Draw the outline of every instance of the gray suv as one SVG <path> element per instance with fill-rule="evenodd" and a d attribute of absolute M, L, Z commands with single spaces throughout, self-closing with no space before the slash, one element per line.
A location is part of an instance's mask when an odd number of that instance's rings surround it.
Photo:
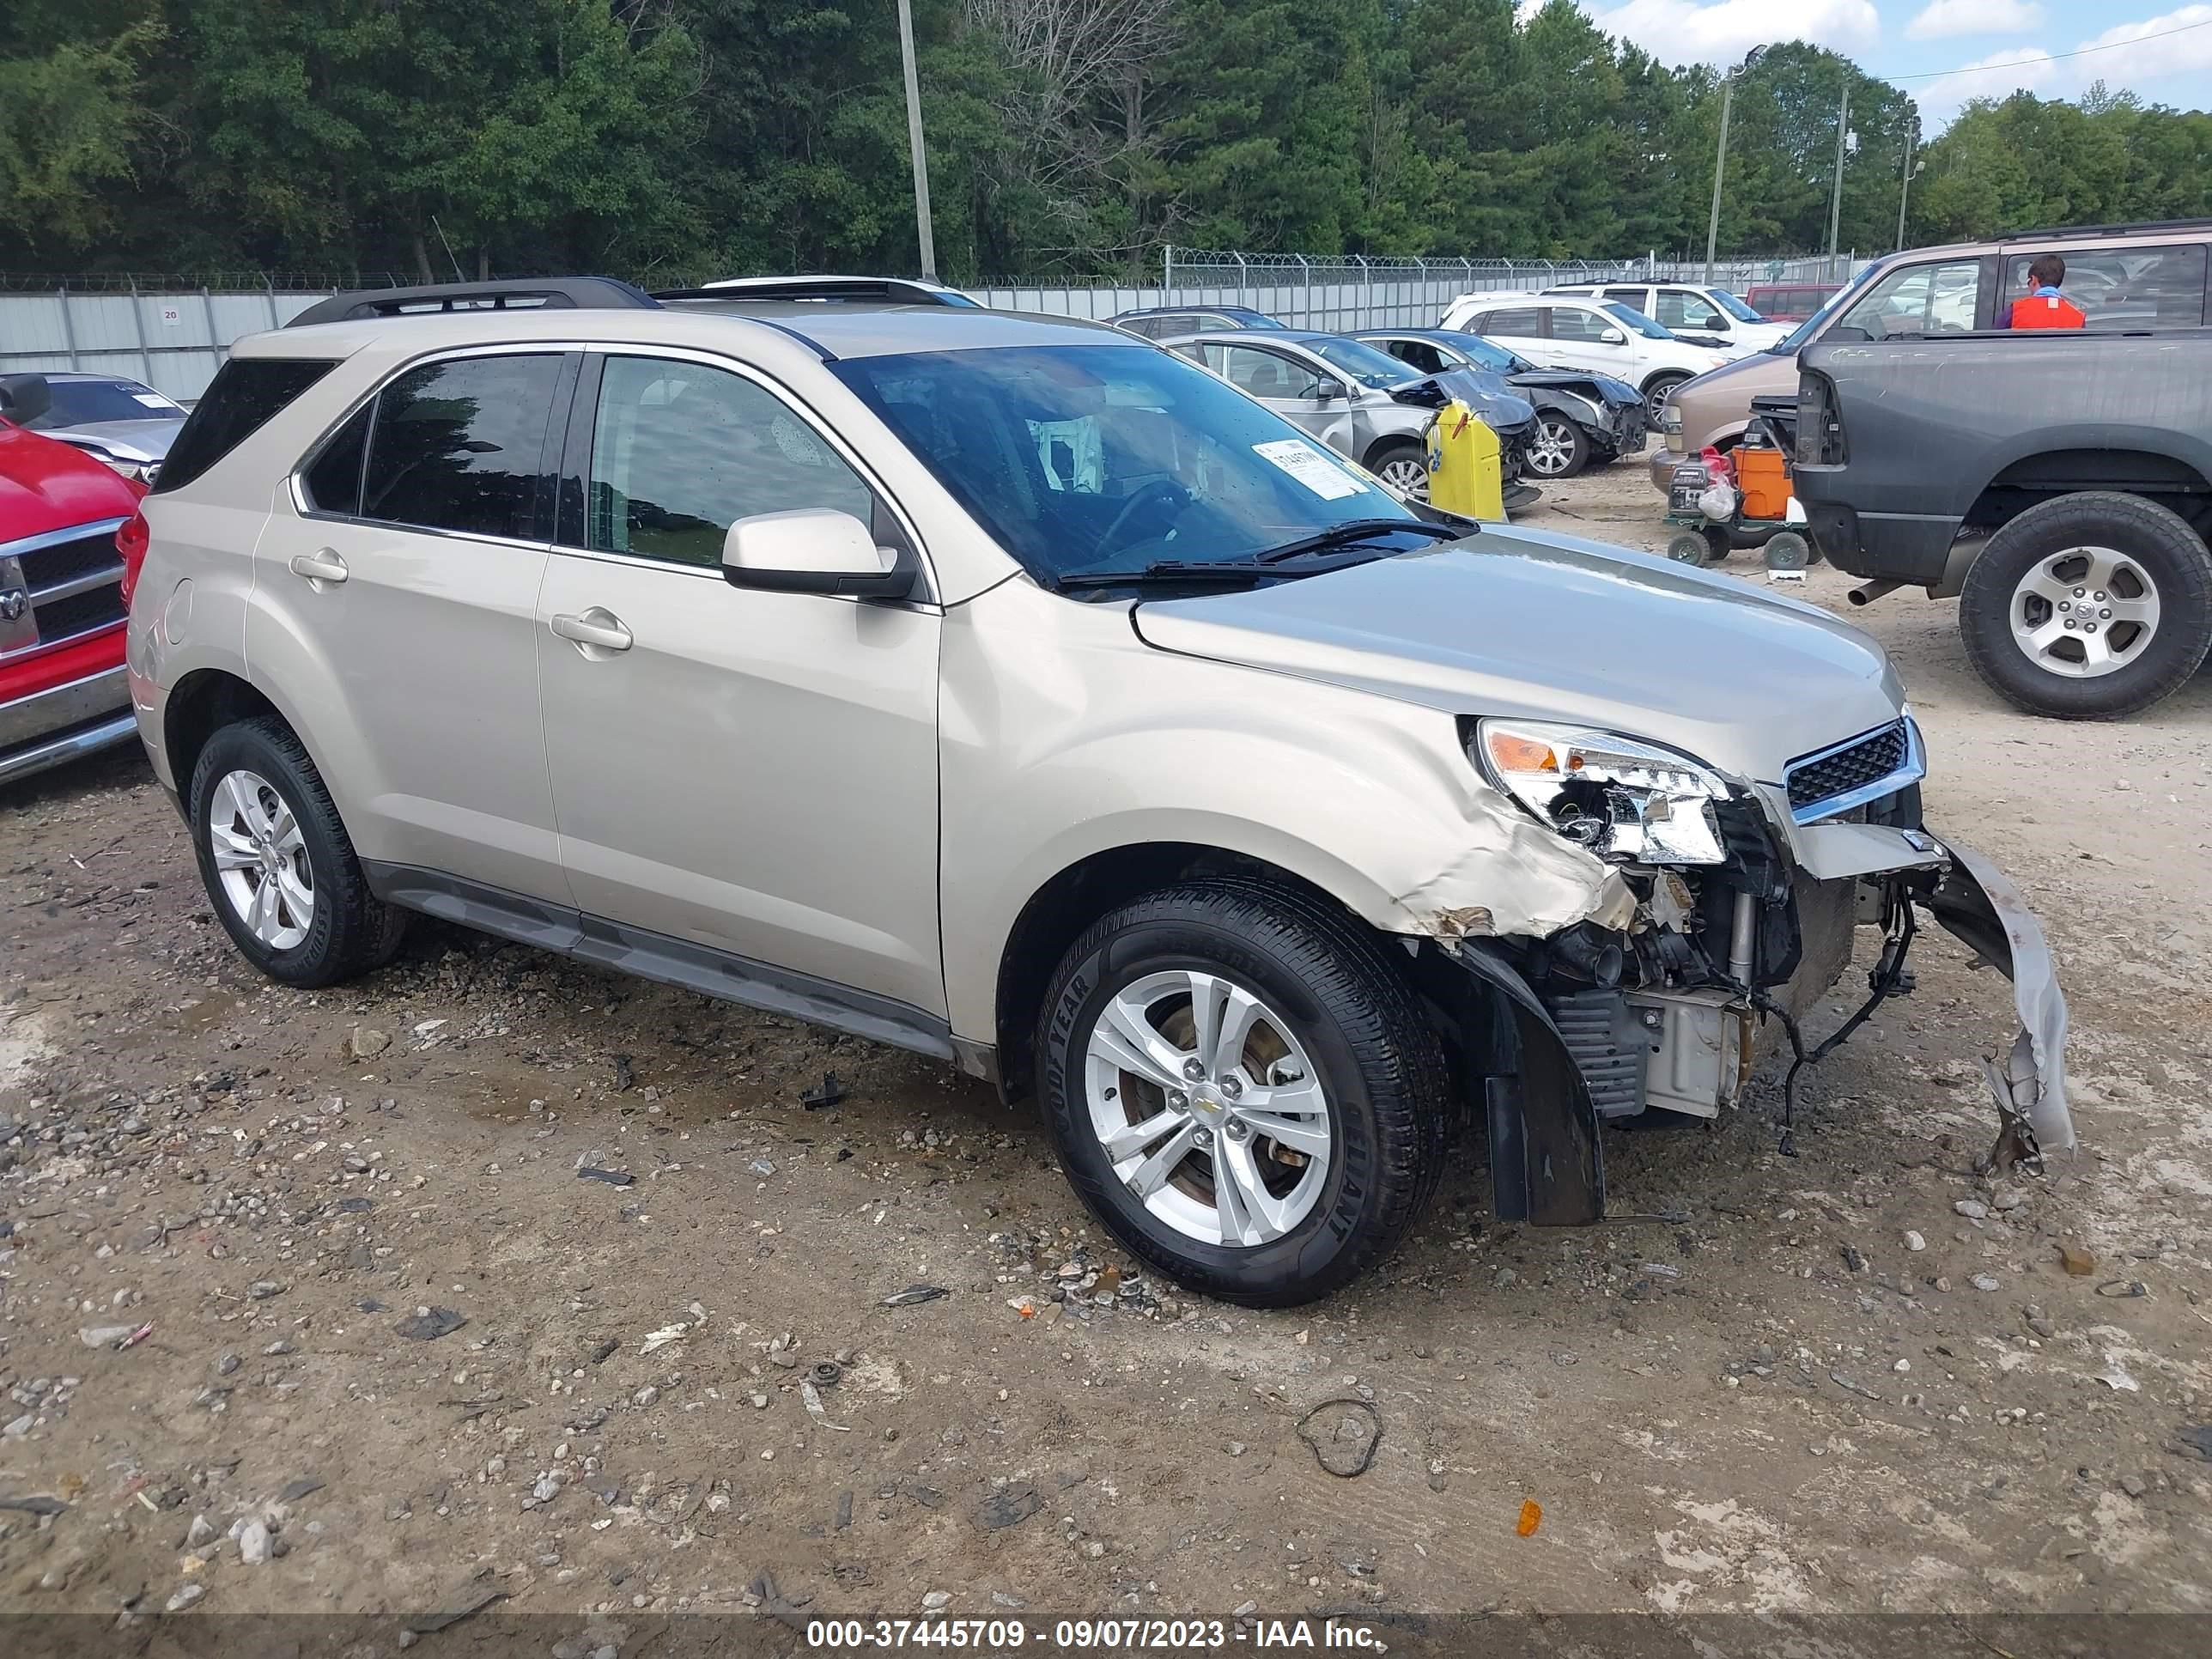
<path fill-rule="evenodd" d="M 1038 1107 L 1062 1168 L 1106 1227 L 1153 1269 L 1215 1296 L 1276 1305 L 1331 1292 L 1392 1250 L 1429 1198 L 1458 1121 L 1486 1130 L 1499 1214 L 1544 1224 L 1601 1218 L 1603 1125 L 1697 1123 L 1735 1103 L 1769 1034 L 1804 1044 L 1800 1021 L 1844 972 L 1859 923 L 1881 932 L 1872 1000 L 1904 990 L 1917 917 L 1937 921 L 2014 975 L 2021 1030 L 1988 1068 L 2013 1156 L 2073 1143 L 2061 1070 L 2065 1006 L 2026 904 L 1985 861 L 1920 823 L 1920 736 L 1884 654 L 1849 625 L 1723 577 L 1595 544 L 1436 520 L 1199 366 L 1114 329 L 969 309 L 650 298 L 623 283 L 580 279 L 342 296 L 238 346 L 180 435 L 145 509 L 151 537 L 129 622 L 130 678 L 144 746 L 185 815 L 214 911 L 249 961 L 287 985 L 329 986 L 385 963 L 413 912 L 944 1058 Z"/>

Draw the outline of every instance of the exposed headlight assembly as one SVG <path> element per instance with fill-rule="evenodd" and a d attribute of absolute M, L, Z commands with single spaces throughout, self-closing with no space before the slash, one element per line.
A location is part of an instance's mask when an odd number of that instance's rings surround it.
<path fill-rule="evenodd" d="M 1728 859 L 1713 807 L 1730 793 L 1724 778 L 1686 755 L 1637 738 L 1589 728 L 1492 719 L 1478 721 L 1473 757 L 1490 778 L 1559 834 L 1607 861 L 1674 865 L 1719 865 Z"/>

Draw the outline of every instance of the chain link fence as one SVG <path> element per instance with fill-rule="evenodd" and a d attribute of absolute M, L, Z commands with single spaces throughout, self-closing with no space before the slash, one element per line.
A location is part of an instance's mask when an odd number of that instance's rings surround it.
<path fill-rule="evenodd" d="M 1626 259 L 1553 261 L 1498 258 L 1371 258 L 1357 255 L 1322 257 L 1164 248 L 1158 284 L 1117 285 L 1092 283 L 990 283 L 965 290 L 988 307 L 1101 319 L 1139 308 L 1237 306 L 1261 311 L 1291 326 L 1338 331 L 1382 327 L 1434 326 L 1454 299 L 1471 292 L 1535 292 L 1565 283 L 1705 280 L 1703 259 L 1647 256 Z M 1737 293 L 1755 283 L 1844 281 L 1868 263 L 1853 254 L 1778 258 L 1735 258 L 1714 264 L 1713 283 Z"/>
<path fill-rule="evenodd" d="M 983 282 L 963 289 L 985 307 L 1103 321 L 1127 311 L 1158 307 L 1246 307 L 1267 313 L 1290 326 L 1333 331 L 1435 325 L 1452 301 L 1466 292 L 1534 291 L 1568 282 L 1704 280 L 1703 260 L 1660 258 L 1572 261 L 1261 254 L 1166 247 L 1154 282 L 1118 284 L 1103 281 Z M 237 337 L 280 325 L 317 300 L 344 289 L 404 286 L 415 279 L 392 272 L 252 272 L 49 274 L 0 273 L 0 373 L 40 370 L 106 373 L 133 378 L 181 400 L 198 396 Z M 1851 255 L 1777 259 L 1733 258 L 1715 264 L 1714 282 L 1738 292 L 1754 283 L 1844 281 L 1867 262 Z M 663 274 L 645 285 L 666 288 L 675 280 Z"/>

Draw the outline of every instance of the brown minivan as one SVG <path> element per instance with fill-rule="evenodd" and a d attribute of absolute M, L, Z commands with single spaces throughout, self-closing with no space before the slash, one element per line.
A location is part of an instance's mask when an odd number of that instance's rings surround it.
<path fill-rule="evenodd" d="M 2063 291 L 2085 312 L 2089 328 L 2151 331 L 2199 327 L 2206 322 L 2208 250 L 2212 250 L 2212 218 L 2187 221 L 2027 232 L 1987 242 L 1906 251 L 1870 264 L 1781 343 L 1686 381 L 1674 390 L 1661 416 L 1661 445 L 1649 459 L 1650 482 L 1663 494 L 1675 466 L 1708 445 L 1728 449 L 1745 430 L 1754 397 L 1795 395 L 1797 386 L 1796 352 L 1814 340 L 1891 337 L 1990 329 L 2002 306 L 2026 292 L 2025 270 L 2038 253 L 2057 252 L 2068 264 Z"/>

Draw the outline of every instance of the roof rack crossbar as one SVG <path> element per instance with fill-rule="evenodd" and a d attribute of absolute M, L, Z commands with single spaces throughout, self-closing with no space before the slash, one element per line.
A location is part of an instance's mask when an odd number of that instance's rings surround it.
<path fill-rule="evenodd" d="M 291 327 L 421 314 L 442 314 L 465 309 L 657 309 L 659 302 L 633 284 L 609 277 L 577 277 L 504 279 L 479 283 L 447 283 L 341 293 L 307 308 L 285 325 Z"/>
<path fill-rule="evenodd" d="M 2058 240 L 2212 228 L 2212 218 L 2202 217 L 2159 221 L 2140 222 L 2031 229 L 2003 234 L 1998 240 L 2008 244 L 2027 240 Z"/>
<path fill-rule="evenodd" d="M 817 301 L 945 304 L 948 290 L 937 284 L 897 277 L 853 276 L 830 275 L 738 278 L 699 287 L 657 291 L 653 297 L 664 301 Z"/>

